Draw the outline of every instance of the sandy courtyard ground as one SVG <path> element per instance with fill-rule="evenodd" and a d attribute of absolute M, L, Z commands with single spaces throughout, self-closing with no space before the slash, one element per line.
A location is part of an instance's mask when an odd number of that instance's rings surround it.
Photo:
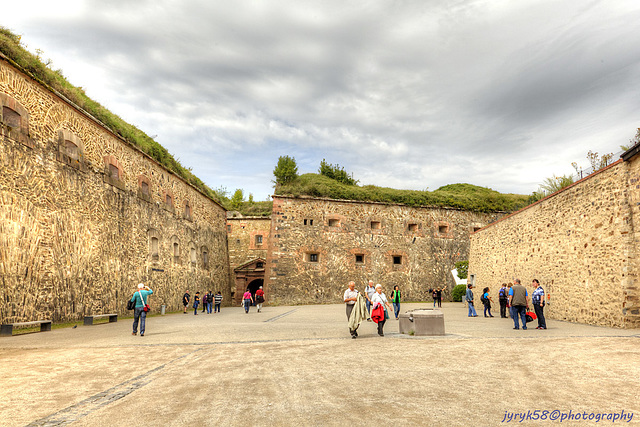
<path fill-rule="evenodd" d="M 224 308 L 221 314 L 176 314 L 148 318 L 146 337 L 131 336 L 131 319 L 122 319 L 116 323 L 58 330 L 0 339 L 0 426 L 34 425 L 125 426 L 140 424 L 155 426 L 255 425 L 259 426 L 406 425 L 452 426 L 534 425 L 612 425 L 612 421 L 595 422 L 595 414 L 633 413 L 632 425 L 640 423 L 640 331 L 604 328 L 548 320 L 548 330 L 513 330 L 511 319 L 468 317 L 461 303 L 445 303 L 443 307 L 447 336 L 422 338 L 399 335 L 397 321 L 388 320 L 383 338 L 376 335 L 374 323 L 363 323 L 356 341 L 349 338 L 343 305 L 271 307 L 246 315 L 240 307 Z M 594 420 L 532 420 L 503 422 L 506 413 L 534 411 L 594 413 Z M 403 304 L 402 312 L 430 304 Z"/>

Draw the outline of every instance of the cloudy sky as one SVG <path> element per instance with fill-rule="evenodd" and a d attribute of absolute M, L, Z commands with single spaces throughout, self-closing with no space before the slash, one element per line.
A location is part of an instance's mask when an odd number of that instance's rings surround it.
<path fill-rule="evenodd" d="M 633 137 L 640 122 L 640 4 L 637 0 L 509 0 L 328 1 L 96 0 L 50 1 L 31 0 L 3 3 L 0 24 L 19 34 L 31 52 L 40 48 L 74 85 L 83 87 L 89 96 L 152 136 L 212 188 L 241 189 L 264 201 L 272 191 L 272 171 L 280 155 L 294 155 L 301 173 L 317 171 L 321 159 L 341 165 L 363 184 L 433 190 L 448 183 L 467 182 L 504 192 L 531 193 L 547 176 L 573 173 L 571 161 L 587 167 L 586 151 L 616 152 Z"/>

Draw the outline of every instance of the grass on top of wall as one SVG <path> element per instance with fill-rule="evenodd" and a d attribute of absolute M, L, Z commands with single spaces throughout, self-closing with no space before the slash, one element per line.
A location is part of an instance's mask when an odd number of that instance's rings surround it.
<path fill-rule="evenodd" d="M 402 204 L 415 207 L 426 206 L 449 207 L 480 212 L 512 212 L 528 205 L 528 196 L 515 194 L 503 194 L 485 187 L 481 187 L 470 184 L 454 184 L 443 186 L 434 191 L 404 190 L 369 185 L 363 186 L 346 185 L 328 177 L 317 174 L 310 173 L 301 175 L 289 184 L 277 186 L 275 194 L 280 195 L 287 195 L 296 197 L 307 196 L 347 200 L 378 202 L 396 204 Z"/>
<path fill-rule="evenodd" d="M 39 51 L 37 56 L 26 50 L 21 41 L 21 36 L 15 34 L 0 25 L 0 52 L 37 80 L 53 89 L 101 122 L 112 131 L 140 149 L 167 169 L 173 172 L 198 189 L 211 199 L 219 203 L 221 199 L 217 193 L 206 185 L 187 168 L 183 167 L 166 149 L 138 128 L 128 123 L 98 103 L 89 98 L 82 88 L 76 87 L 69 83 L 60 70 L 53 70 L 41 60 Z"/>

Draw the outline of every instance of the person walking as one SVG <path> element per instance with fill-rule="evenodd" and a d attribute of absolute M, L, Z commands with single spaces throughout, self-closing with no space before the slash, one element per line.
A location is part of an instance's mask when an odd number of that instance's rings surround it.
<path fill-rule="evenodd" d="M 511 282 L 507 284 L 507 311 L 509 318 L 513 318 L 512 312 L 512 308 L 509 300 L 509 296 L 513 285 Z"/>
<path fill-rule="evenodd" d="M 499 291 L 500 316 L 502 318 L 507 318 L 506 311 L 507 306 L 508 302 L 508 297 L 507 292 L 508 292 L 506 283 L 503 283 Z"/>
<path fill-rule="evenodd" d="M 223 297 L 220 291 L 218 291 L 214 297 L 215 306 L 214 309 L 214 313 L 218 312 L 219 313 L 220 312 L 220 308 Z"/>
<path fill-rule="evenodd" d="M 182 301 L 184 308 L 184 314 L 187 314 L 187 308 L 189 304 L 191 298 L 188 290 L 187 289 L 185 293 L 183 296 Z"/>
<path fill-rule="evenodd" d="M 477 315 L 476 311 L 474 307 L 474 301 L 473 303 L 474 298 L 472 290 L 473 285 L 468 283 L 465 298 L 467 302 L 468 306 L 468 317 L 477 317 Z"/>
<path fill-rule="evenodd" d="M 532 284 L 535 288 L 532 294 L 532 302 L 536 316 L 538 321 L 538 325 L 536 329 L 547 329 L 546 325 L 546 321 L 544 316 L 545 294 L 543 289 L 537 279 L 533 279 Z"/>
<path fill-rule="evenodd" d="M 492 300 L 489 294 L 489 290 L 490 291 L 489 287 L 485 287 L 483 290 L 483 294 L 481 299 L 484 306 L 484 317 L 494 317 L 491 313 L 491 304 Z M 488 312 L 489 316 L 486 316 Z"/>
<path fill-rule="evenodd" d="M 358 296 L 358 292 L 355 288 L 355 282 L 351 280 L 348 284 L 348 287 L 345 292 L 343 298 L 346 308 L 346 315 L 348 322 L 349 320 Z M 355 329 L 349 328 L 349 331 L 353 339 L 357 338 L 358 335 L 356 326 Z"/>
<path fill-rule="evenodd" d="M 398 318 L 400 310 L 400 304 L 401 294 L 399 290 L 399 286 L 395 284 L 391 297 L 392 302 L 394 310 L 395 319 L 398 320 Z"/>
<path fill-rule="evenodd" d="M 370 315 L 371 311 L 371 298 L 375 292 L 375 288 L 372 280 L 369 280 L 367 286 L 365 287 L 364 296 L 366 299 L 366 305 L 369 316 L 366 321 L 371 321 Z"/>
<path fill-rule="evenodd" d="M 442 288 L 437 288 L 436 292 L 437 304 L 438 308 L 441 308 L 442 300 Z"/>
<path fill-rule="evenodd" d="M 433 307 L 436 308 L 437 300 L 437 289 L 435 288 L 433 288 L 431 292 L 432 293 L 433 303 Z"/>
<path fill-rule="evenodd" d="M 248 314 L 249 312 L 250 305 L 253 304 L 254 300 L 252 295 L 249 289 L 247 288 L 245 293 L 243 295 L 243 302 L 245 313 Z"/>
<path fill-rule="evenodd" d="M 142 283 L 137 285 L 137 290 L 130 300 L 135 302 L 134 314 L 133 329 L 132 335 L 137 335 L 138 325 L 140 322 L 140 336 L 144 336 L 145 332 L 147 310 L 146 309 L 148 302 L 148 296 L 154 292 L 147 286 Z"/>
<path fill-rule="evenodd" d="M 509 293 L 509 302 L 512 308 L 512 315 L 514 323 L 514 329 L 519 330 L 519 317 L 522 321 L 522 329 L 527 330 L 526 321 L 526 310 L 528 307 L 528 292 L 521 284 L 520 279 L 515 279 L 514 284 Z"/>
<path fill-rule="evenodd" d="M 378 326 L 377 328 L 379 336 L 383 337 L 384 335 L 383 331 L 384 325 L 386 321 L 389 317 L 387 309 L 390 311 L 391 307 L 389 306 L 388 301 L 386 295 L 382 291 L 382 286 L 378 283 L 375 288 L 376 292 L 373 294 L 372 301 L 371 300 L 374 312 L 377 309 L 381 306 L 383 310 L 383 314 L 378 320 Z"/>
<path fill-rule="evenodd" d="M 261 285 L 257 291 L 256 290 L 255 298 L 257 310 L 258 313 L 262 312 L 261 311 L 262 306 L 265 301 L 265 294 Z"/>
<path fill-rule="evenodd" d="M 209 291 L 206 295 L 206 306 L 207 314 L 211 314 L 212 313 L 213 301 L 213 295 L 212 291 Z"/>
<path fill-rule="evenodd" d="M 199 314 L 197 313 L 198 307 L 200 303 L 200 298 L 199 291 L 195 294 L 193 303 L 194 315 L 195 315 Z"/>

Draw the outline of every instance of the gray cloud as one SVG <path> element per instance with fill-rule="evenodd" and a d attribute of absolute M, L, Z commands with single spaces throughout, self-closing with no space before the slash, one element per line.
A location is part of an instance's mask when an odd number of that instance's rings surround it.
<path fill-rule="evenodd" d="M 31 14 L 18 4 L 0 23 L 24 35 L 30 48 L 42 48 L 73 82 L 118 114 L 152 135 L 212 187 L 242 188 L 262 199 L 271 191 L 271 172 L 280 154 L 295 155 L 302 172 L 316 171 L 321 158 L 343 165 L 363 183 L 415 189 L 434 188 L 453 182 L 469 182 L 503 191 L 529 193 L 548 175 L 570 173 L 570 162 L 582 159 L 588 150 L 615 151 L 633 135 L 638 123 L 640 47 L 635 41 L 640 28 L 640 7 L 634 2 L 527 1 L 353 2 L 220 2 L 168 1 L 86 1 L 66 11 L 47 10 L 45 1 Z"/>

